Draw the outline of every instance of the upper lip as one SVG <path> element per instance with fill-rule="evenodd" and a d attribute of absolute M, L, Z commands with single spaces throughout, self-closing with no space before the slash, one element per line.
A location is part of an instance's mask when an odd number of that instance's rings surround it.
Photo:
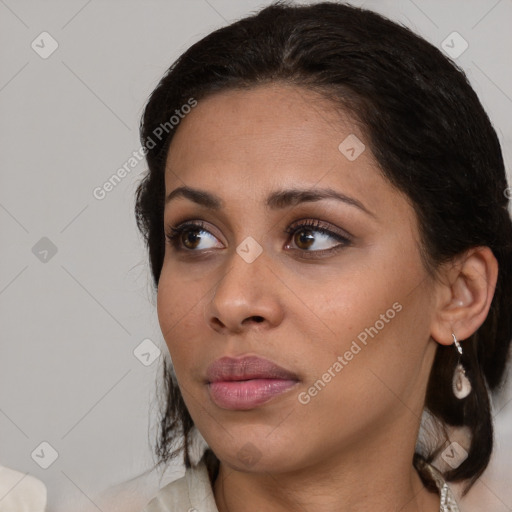
<path fill-rule="evenodd" d="M 247 356 L 235 358 L 226 356 L 216 360 L 208 366 L 206 373 L 207 382 L 228 381 L 259 379 L 275 379 L 298 380 L 297 375 L 289 371 L 269 360 L 258 356 Z"/>

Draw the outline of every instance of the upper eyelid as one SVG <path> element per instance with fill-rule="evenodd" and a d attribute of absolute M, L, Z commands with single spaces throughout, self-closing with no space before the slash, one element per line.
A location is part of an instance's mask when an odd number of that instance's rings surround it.
<path fill-rule="evenodd" d="M 292 222 L 287 230 L 291 230 L 305 226 L 312 230 L 320 230 L 329 231 L 336 235 L 343 236 L 347 238 L 351 238 L 354 236 L 344 229 L 336 227 L 331 223 L 326 221 L 322 221 L 318 219 L 315 219 L 308 217 Z"/>
<path fill-rule="evenodd" d="M 218 239 L 220 238 L 209 226 L 206 226 L 206 222 L 202 220 L 196 220 L 187 220 L 176 225 L 175 229 L 179 230 L 190 229 L 196 229 L 200 231 L 204 231 L 208 233 Z"/>
<path fill-rule="evenodd" d="M 308 217 L 293 222 L 284 230 L 287 231 L 305 226 L 312 230 L 316 230 L 333 231 L 333 234 L 341 234 L 335 232 L 336 228 L 333 229 L 328 226 L 332 226 L 332 224 L 328 222 L 310 218 Z M 190 220 L 185 220 L 172 225 L 170 224 L 167 228 L 174 230 L 188 227 L 203 230 L 213 234 L 207 227 L 205 221 L 197 219 Z M 344 230 L 342 230 L 347 236 L 353 236 Z"/>

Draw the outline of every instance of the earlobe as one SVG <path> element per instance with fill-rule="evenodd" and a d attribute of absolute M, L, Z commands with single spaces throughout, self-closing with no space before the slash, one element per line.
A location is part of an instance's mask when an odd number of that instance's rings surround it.
<path fill-rule="evenodd" d="M 444 270 L 441 278 L 434 288 L 436 308 L 432 321 L 431 332 L 431 337 L 440 344 L 449 345 L 453 343 L 452 333 L 456 334 L 457 338 L 463 340 L 469 338 L 482 325 L 486 318 L 493 298 L 497 280 L 498 270 L 497 260 L 489 247 L 484 246 L 472 248 L 459 257 L 455 262 Z"/>

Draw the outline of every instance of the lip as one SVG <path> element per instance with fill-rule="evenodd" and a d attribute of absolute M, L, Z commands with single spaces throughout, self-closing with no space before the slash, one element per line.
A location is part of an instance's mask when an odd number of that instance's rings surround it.
<path fill-rule="evenodd" d="M 280 395 L 296 385 L 299 381 L 298 375 L 267 359 L 256 356 L 246 356 L 241 358 L 222 357 L 208 366 L 206 373 L 207 385 L 210 396 L 214 403 L 224 409 L 246 410 L 259 406 Z"/>

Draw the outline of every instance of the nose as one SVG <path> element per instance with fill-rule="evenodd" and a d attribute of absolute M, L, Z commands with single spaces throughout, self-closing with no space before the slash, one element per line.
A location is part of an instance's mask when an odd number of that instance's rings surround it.
<path fill-rule="evenodd" d="M 216 331 L 224 334 L 231 333 L 239 334 L 250 328 L 272 328 L 280 324 L 284 316 L 283 299 L 283 284 L 276 276 L 271 266 L 271 259 L 267 258 L 264 250 L 253 262 L 248 262 L 233 250 L 233 254 L 229 261 L 227 269 L 221 277 L 212 291 L 213 297 L 205 306 L 205 318 L 210 327 Z"/>

